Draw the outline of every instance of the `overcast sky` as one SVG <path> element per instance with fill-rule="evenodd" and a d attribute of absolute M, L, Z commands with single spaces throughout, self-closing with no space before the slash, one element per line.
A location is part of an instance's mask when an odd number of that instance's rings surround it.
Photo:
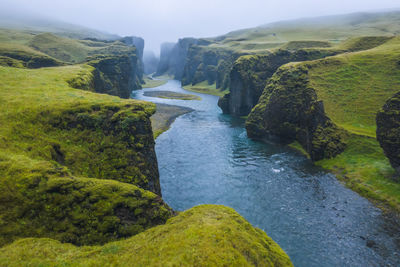
<path fill-rule="evenodd" d="M 62 0 L 0 0 L 0 10 L 22 10 L 49 17 L 121 35 L 134 35 L 143 37 L 146 42 L 146 48 L 152 50 L 158 50 L 160 43 L 167 41 L 174 41 L 182 37 L 208 37 L 220 35 L 238 29 L 252 27 L 271 22 L 289 19 L 356 12 L 361 11 L 372 11 L 385 9 L 400 8 L 400 0 Z"/>

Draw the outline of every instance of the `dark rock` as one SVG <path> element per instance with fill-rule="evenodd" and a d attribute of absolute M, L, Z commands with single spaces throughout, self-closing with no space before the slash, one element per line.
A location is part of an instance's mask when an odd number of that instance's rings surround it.
<path fill-rule="evenodd" d="M 376 242 L 372 240 L 368 239 L 366 242 L 366 246 L 370 248 L 374 247 L 375 245 L 376 247 Z"/>
<path fill-rule="evenodd" d="M 314 161 L 335 156 L 340 153 L 345 149 L 344 136 L 344 131 L 338 128 L 326 115 L 324 109 L 323 102 L 318 99 L 315 90 L 310 86 L 308 76 L 308 69 L 304 66 L 298 66 L 285 66 L 280 68 L 269 81 L 258 103 L 252 111 L 246 121 L 246 129 L 249 137 L 255 139 L 267 139 L 273 137 L 277 137 L 280 142 L 287 144 L 297 140 L 307 152 Z"/>
<path fill-rule="evenodd" d="M 142 76 L 143 78 L 144 70 L 144 63 L 143 59 L 144 53 L 145 42 L 143 38 L 132 36 L 128 37 L 125 37 L 120 40 L 128 46 L 132 46 L 136 47 L 137 65 L 137 76 L 141 83 L 143 83 L 144 82 Z"/>
<path fill-rule="evenodd" d="M 123 98 L 129 98 L 131 94 L 132 90 L 136 90 L 141 88 L 140 81 L 138 78 L 137 69 L 137 59 L 135 53 L 125 55 L 105 56 L 99 56 L 91 59 L 88 64 L 95 68 L 94 77 L 94 88 L 96 92 L 109 94 Z"/>
<path fill-rule="evenodd" d="M 376 118 L 377 128 L 377 139 L 379 142 L 394 169 L 400 174 L 400 92 L 398 92 L 386 102 L 382 109 L 378 113 Z"/>

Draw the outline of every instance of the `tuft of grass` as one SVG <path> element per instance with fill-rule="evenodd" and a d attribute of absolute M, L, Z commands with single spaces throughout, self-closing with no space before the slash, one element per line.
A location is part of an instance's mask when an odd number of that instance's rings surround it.
<path fill-rule="evenodd" d="M 137 266 L 176 266 L 180 265 L 189 266 L 256 266 L 260 265 L 267 266 L 293 266 L 288 256 L 278 245 L 261 230 L 253 227 L 242 217 L 232 209 L 227 207 L 214 205 L 201 205 L 181 213 L 177 216 L 168 220 L 166 224 L 148 230 L 128 239 L 107 244 L 103 246 L 85 247 L 78 247 L 49 239 L 24 239 L 17 241 L 10 245 L 0 249 L 0 262 L 7 266 L 27 265 L 46 266 L 64 265 L 69 266 L 129 266 L 133 264 Z"/>

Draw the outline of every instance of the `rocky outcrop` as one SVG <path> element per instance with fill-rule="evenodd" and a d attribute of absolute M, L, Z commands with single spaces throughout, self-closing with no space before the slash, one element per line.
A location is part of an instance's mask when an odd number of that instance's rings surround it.
<path fill-rule="evenodd" d="M 91 58 L 88 64 L 94 67 L 95 69 L 93 73 L 94 77 L 94 91 L 100 93 L 104 93 L 125 98 L 129 98 L 131 94 L 132 90 L 136 90 L 141 88 L 141 86 L 137 71 L 137 59 L 135 54 L 133 53 L 126 55 L 104 56 L 98 56 Z"/>
<path fill-rule="evenodd" d="M 249 114 L 252 109 L 258 102 L 258 100 L 261 95 L 268 80 L 275 72 L 279 67 L 287 63 L 292 62 L 318 59 L 335 54 L 335 51 L 325 50 L 301 49 L 292 51 L 281 49 L 275 52 L 265 55 L 245 55 L 236 60 L 230 72 L 230 93 L 224 96 L 224 100 L 220 101 L 223 112 L 227 114 L 231 114 L 237 116 L 245 116 Z"/>
<path fill-rule="evenodd" d="M 381 111 L 379 111 L 376 118 L 377 128 L 377 139 L 379 142 L 390 162 L 393 167 L 397 172 L 400 176 L 400 92 L 396 94 L 386 102 Z"/>
<path fill-rule="evenodd" d="M 269 81 L 259 101 L 250 114 L 246 122 L 246 129 L 249 137 L 255 139 L 273 139 L 286 143 L 290 143 L 297 140 L 314 161 L 335 156 L 340 153 L 345 149 L 344 132 L 333 123 L 326 115 L 324 109 L 323 102 L 318 99 L 316 92 L 309 84 L 308 71 L 307 66 L 297 65 L 285 65 L 276 72 Z"/>
<path fill-rule="evenodd" d="M 122 182 L 132 184 L 161 195 L 157 160 L 154 148 L 154 141 L 151 124 L 149 117 L 154 113 L 154 105 L 148 107 L 128 104 L 123 107 L 94 105 L 86 108 L 71 109 L 46 119 L 46 124 L 50 124 L 53 128 L 49 129 L 49 133 L 54 129 L 63 131 L 67 134 L 71 133 L 70 141 L 77 145 L 91 143 L 90 152 L 78 155 L 66 152 L 61 153 L 62 148 L 54 150 L 52 159 L 66 166 L 78 174 L 83 174 L 87 177 L 116 180 Z M 56 157 L 61 154 L 62 161 Z M 83 167 L 80 162 L 86 162 Z M 94 134 L 100 130 L 101 134 Z M 90 132 L 91 136 L 87 137 Z"/>

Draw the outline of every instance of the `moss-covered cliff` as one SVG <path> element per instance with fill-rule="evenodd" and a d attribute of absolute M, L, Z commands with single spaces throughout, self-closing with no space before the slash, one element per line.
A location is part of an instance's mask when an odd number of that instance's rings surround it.
<path fill-rule="evenodd" d="M 0 249 L 0 261 L 9 267 L 15 264 L 30 265 L 28 264 L 43 265 L 104 266 L 173 266 L 177 265 L 192 266 L 293 266 L 288 256 L 278 245 L 261 230 L 253 227 L 249 223 L 233 210 L 227 207 L 211 205 L 203 205 L 188 210 L 169 220 L 165 225 L 157 226 L 131 238 L 121 241 L 110 243 L 100 247 L 77 247 L 67 244 L 62 244 L 50 239 L 24 239 Z"/>
<path fill-rule="evenodd" d="M 150 119 L 155 110 L 153 104 L 119 98 L 71 88 L 68 82 L 83 77 L 80 81 L 82 86 L 90 88 L 93 83 L 93 66 L 74 66 L 36 69 L 25 69 L 6 67 L 0 67 L 0 121 L 2 126 L 0 130 L 0 174 L 2 178 L 0 204 L 0 221 L 1 245 L 21 237 L 49 237 L 76 244 L 91 244 L 102 243 L 136 234 L 154 225 L 164 223 L 173 213 L 161 199 L 158 170 Z"/>
<path fill-rule="evenodd" d="M 189 51 L 188 51 L 186 63 L 183 71 L 182 82 L 183 85 L 188 85 L 190 84 L 194 85 L 206 81 L 209 85 L 216 83 L 216 88 L 225 89 L 229 86 L 229 72 L 234 60 L 241 55 L 233 53 L 233 51 L 221 48 L 216 48 L 199 45 L 195 45 L 190 47 Z"/>
<path fill-rule="evenodd" d="M 400 175 L 400 92 L 389 99 L 378 113 L 376 118 L 377 130 L 377 138 L 379 142 L 390 162 L 393 168 L 397 171 L 398 175 Z"/>
<path fill-rule="evenodd" d="M 133 90 L 141 89 L 141 82 L 138 76 L 137 71 L 138 71 L 136 54 L 132 53 L 127 55 L 103 56 L 98 56 L 91 59 L 88 64 L 94 67 L 95 69 L 93 73 L 94 79 L 94 90 L 99 93 L 104 93 L 125 98 L 129 98 Z"/>
<path fill-rule="evenodd" d="M 237 116 L 245 116 L 249 114 L 252 108 L 256 105 L 261 94 L 268 80 L 275 72 L 278 68 L 286 63 L 309 60 L 313 60 L 335 54 L 335 51 L 312 49 L 301 49 L 292 51 L 288 50 L 280 49 L 275 52 L 265 55 L 245 55 L 236 60 L 229 75 L 230 77 L 230 93 L 224 96 L 225 99 L 220 101 L 220 103 L 225 103 L 220 105 L 224 113 L 231 114 Z"/>
<path fill-rule="evenodd" d="M 269 81 L 259 101 L 250 114 L 246 122 L 247 133 L 250 138 L 259 139 L 276 137 L 279 140 L 285 143 L 290 143 L 297 140 L 307 152 L 313 160 L 318 160 L 335 156 L 344 150 L 345 146 L 343 138 L 343 131 L 336 126 L 325 114 L 323 102 L 317 96 L 316 92 L 310 85 L 308 75 L 308 70 L 305 66 L 287 65 L 280 68 Z"/>

